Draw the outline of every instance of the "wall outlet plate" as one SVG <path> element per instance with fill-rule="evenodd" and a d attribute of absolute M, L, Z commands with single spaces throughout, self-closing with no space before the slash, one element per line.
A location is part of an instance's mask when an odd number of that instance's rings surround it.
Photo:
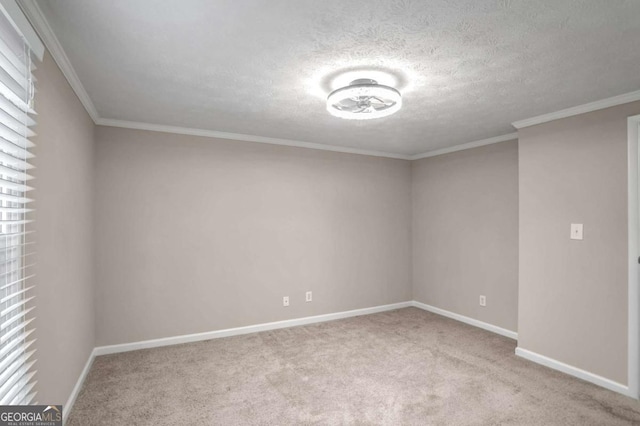
<path fill-rule="evenodd" d="M 305 297 L 305 301 L 307 302 L 311 302 L 312 300 L 312 291 L 307 291 Z"/>
<path fill-rule="evenodd" d="M 570 238 L 574 240 L 583 240 L 583 224 L 573 224 L 572 222 L 570 229 Z"/>
<path fill-rule="evenodd" d="M 283 299 L 283 305 L 284 307 L 288 307 L 289 305 L 289 298 L 288 296 L 284 296 Z"/>
<path fill-rule="evenodd" d="M 480 295 L 479 300 L 479 305 L 485 307 L 486 305 L 486 296 L 482 295 Z"/>

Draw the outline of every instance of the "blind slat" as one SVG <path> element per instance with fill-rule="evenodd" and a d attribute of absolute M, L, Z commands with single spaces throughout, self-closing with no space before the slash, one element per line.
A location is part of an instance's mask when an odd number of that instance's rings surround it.
<path fill-rule="evenodd" d="M 5 394 L 0 394 L 0 404 L 7 405 L 15 396 L 20 394 L 21 390 L 28 385 L 35 375 L 36 371 L 30 372 L 24 372 L 18 379 L 13 386 L 9 388 Z M 35 364 L 35 360 L 25 365 L 26 369 L 19 372 L 27 371 Z"/>
<path fill-rule="evenodd" d="M 22 159 L 17 158 L 3 152 L 0 152 L 0 162 L 15 169 L 23 171 L 28 170 L 34 167 L 26 161 Z"/>
<path fill-rule="evenodd" d="M 34 288 L 34 286 L 30 286 L 22 289 L 20 291 L 16 291 L 11 293 L 3 298 L 0 299 L 0 304 L 7 302 L 10 300 L 22 295 L 26 293 Z"/>
<path fill-rule="evenodd" d="M 37 383 L 37 379 L 31 382 L 27 382 L 27 385 L 20 390 L 20 391 L 9 404 L 12 405 L 26 405 L 29 403 L 25 401 L 28 395 L 35 396 L 35 392 L 30 393 Z"/>
<path fill-rule="evenodd" d="M 31 258 L 35 253 L 31 253 L 23 255 L 17 257 L 8 259 L 4 262 L 10 265 L 18 264 L 18 266 L 10 271 L 3 274 L 3 276 L 20 275 L 20 276 L 25 275 L 25 271 L 26 267 L 22 265 L 26 260 Z M 11 278 L 12 281 L 17 281 L 16 277 Z"/>
<path fill-rule="evenodd" d="M 6 405 L 24 386 L 27 383 L 32 379 L 35 374 L 35 371 L 29 373 L 29 369 L 35 364 L 35 360 L 24 364 L 18 371 L 5 382 L 5 385 L 0 388 L 0 405 Z"/>
<path fill-rule="evenodd" d="M 32 136 L 36 134 L 32 132 L 29 132 L 27 127 L 23 126 L 24 130 L 15 130 L 10 127 L 10 123 L 6 120 L 0 120 L 0 137 L 4 138 L 13 143 L 24 148 L 27 148 L 28 139 L 26 139 L 26 136 Z"/>
<path fill-rule="evenodd" d="M 24 275 L 25 266 L 22 265 L 26 259 L 28 259 L 35 255 L 35 252 L 27 253 L 5 258 L 5 259 L 0 261 L 8 264 L 14 264 L 15 262 L 19 262 L 20 266 L 12 271 L 5 273 L 10 276 L 12 273 L 19 273 Z M 26 278 L 22 278 L 23 280 Z M 18 280 L 13 280 L 16 281 Z"/>
<path fill-rule="evenodd" d="M 21 110 L 26 113 L 34 113 L 33 109 L 29 105 L 29 104 L 22 99 L 14 92 L 4 83 L 0 80 L 0 95 L 4 96 L 8 100 Z"/>
<path fill-rule="evenodd" d="M 0 279 L 4 279 L 4 277 L 5 277 L 12 274 L 21 273 L 25 270 L 31 268 L 35 266 L 35 264 L 31 263 L 33 264 L 22 265 L 18 268 L 7 271 L 1 274 L 0 275 Z"/>
<path fill-rule="evenodd" d="M 25 343 L 28 337 L 32 334 L 34 330 L 30 328 L 30 330 L 24 332 L 4 346 L 0 350 L 0 358 L 5 356 L 18 346 Z"/>
<path fill-rule="evenodd" d="M 36 135 L 36 133 L 26 125 L 23 118 L 16 118 L 7 112 L 0 109 L 0 120 L 2 124 L 20 136 L 32 137 Z M 27 148 L 26 143 L 22 147 Z"/>
<path fill-rule="evenodd" d="M 0 178 L 0 188 L 5 189 L 9 189 L 15 191 L 24 192 L 28 191 L 33 190 L 33 188 L 22 183 L 12 182 L 5 179 Z"/>
<path fill-rule="evenodd" d="M 5 41 L 0 38 L 0 53 L 10 62 L 12 66 L 18 70 L 22 70 L 22 73 L 28 72 L 27 65 L 24 60 L 16 55 L 9 45 Z"/>
<path fill-rule="evenodd" d="M 0 213 L 17 214 L 23 214 L 28 213 L 33 211 L 32 209 L 28 209 L 19 207 L 0 207 Z"/>
<path fill-rule="evenodd" d="M 7 194 L 0 193 L 0 201 L 3 201 L 17 203 L 29 203 L 34 201 L 33 199 L 25 198 L 22 197 L 22 196 Z"/>
<path fill-rule="evenodd" d="M 28 235 L 33 234 L 36 232 L 32 230 L 25 230 L 27 231 L 23 231 L 12 233 L 8 233 L 0 234 L 0 245 L 8 239 L 13 239 L 18 238 L 24 235 Z"/>
<path fill-rule="evenodd" d="M 23 122 L 29 127 L 35 126 L 36 122 L 29 115 L 24 113 L 21 109 L 17 107 L 7 99 L 0 95 L 0 109 L 5 112 L 12 116 L 13 118 Z M 30 148 L 36 145 L 29 141 L 29 144 L 25 147 Z"/>
<path fill-rule="evenodd" d="M 0 225 L 23 225 L 32 222 L 32 220 L 0 220 Z"/>
<path fill-rule="evenodd" d="M 35 339 L 26 342 L 17 340 L 17 342 L 22 344 L 17 344 L 13 346 L 13 350 L 8 352 L 7 356 L 4 358 L 7 360 L 11 359 L 12 360 L 18 359 L 20 356 L 24 356 L 29 348 L 35 343 Z M 6 365 L 3 365 L 3 369 L 0 371 L 5 371 L 6 367 L 12 363 L 7 361 Z"/>
<path fill-rule="evenodd" d="M 36 243 L 32 241 L 29 242 L 19 242 L 15 245 L 8 246 L 0 248 L 0 255 L 1 257 L 3 253 L 5 253 L 9 251 L 13 251 L 28 246 L 33 245 Z"/>
<path fill-rule="evenodd" d="M 33 403 L 33 404 L 37 405 L 37 402 L 33 402 L 37 393 L 35 391 L 30 393 L 22 400 L 22 402 L 17 403 L 20 405 L 28 405 Z M 33 381 L 34 386 L 37 382 L 37 380 Z"/>
<path fill-rule="evenodd" d="M 0 374 L 0 383 L 4 383 L 0 388 L 0 398 L 3 398 L 11 388 L 24 374 L 21 370 L 23 370 L 25 366 L 25 361 L 36 351 L 32 351 L 19 354 L 21 359 L 18 360 L 18 362 L 15 361 L 8 366 L 4 368 Z"/>
<path fill-rule="evenodd" d="M 5 330 L 11 325 L 15 323 L 19 320 L 23 320 L 25 315 L 34 310 L 36 308 L 32 307 L 23 311 L 18 315 L 15 315 L 1 324 L 0 325 L 0 331 L 4 331 Z"/>
<path fill-rule="evenodd" d="M 16 310 L 17 309 L 22 308 L 29 302 L 35 298 L 35 296 L 31 296 L 31 297 L 24 299 L 23 299 L 1 311 L 0 312 L 0 316 L 4 316 L 11 312 Z"/>
<path fill-rule="evenodd" d="M 23 322 L 23 323 L 21 327 L 16 327 L 2 334 L 0 338 L 0 343 L 3 344 L 11 340 L 12 337 L 17 335 L 22 329 L 23 328 L 30 324 L 34 319 L 35 318 L 31 318 L 29 319 Z"/>
<path fill-rule="evenodd" d="M 7 52 L 2 50 L 0 46 L 0 68 L 5 71 L 8 76 L 20 87 L 24 90 L 28 90 L 29 86 L 29 76 L 24 74 L 24 63 L 17 66 L 7 57 Z"/>
<path fill-rule="evenodd" d="M 22 259 L 25 259 L 36 254 L 35 252 L 28 252 L 24 253 L 14 254 L 12 253 L 8 255 L 5 254 L 5 258 L 0 255 L 0 262 L 11 262 Z"/>
<path fill-rule="evenodd" d="M 21 146 L 16 144 L 8 138 L 4 138 L 0 133 L 0 150 L 17 158 L 22 159 L 30 159 L 35 157 L 35 155 L 31 153 Z M 4 126 L 0 126 L 0 130 L 7 130 L 2 128 Z"/>
<path fill-rule="evenodd" d="M 23 171 L 17 170 L 0 164 L 0 174 L 6 178 L 8 177 L 14 179 L 22 181 L 27 181 L 35 178 L 28 174 Z"/>
<path fill-rule="evenodd" d="M 26 352 L 20 352 L 14 351 L 13 353 L 6 357 L 0 363 L 0 371 L 4 372 L 7 371 L 11 371 L 11 370 L 16 359 L 20 357 L 24 357 Z M 35 350 L 34 349 L 31 353 L 35 352 Z M 27 349 L 24 347 L 23 345 L 23 349 Z"/>
<path fill-rule="evenodd" d="M 36 275 L 35 274 L 31 274 L 31 275 L 21 278 L 10 283 L 6 284 L 1 287 L 0 286 L 0 291 L 1 291 L 11 286 L 21 283 L 23 283 L 32 278 Z"/>

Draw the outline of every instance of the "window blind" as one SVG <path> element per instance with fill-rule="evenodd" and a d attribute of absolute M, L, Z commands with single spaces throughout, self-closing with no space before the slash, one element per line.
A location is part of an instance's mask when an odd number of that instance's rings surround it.
<path fill-rule="evenodd" d="M 33 143 L 28 138 L 35 135 L 30 128 L 35 125 L 33 108 L 34 80 L 32 73 L 31 53 L 27 44 L 6 16 L 0 13 L 0 405 L 17 405 L 33 403 L 35 396 L 35 355 L 33 329 L 33 287 L 30 283 L 33 273 L 33 243 L 30 226 L 30 200 L 26 195 L 32 189 L 29 185 Z"/>

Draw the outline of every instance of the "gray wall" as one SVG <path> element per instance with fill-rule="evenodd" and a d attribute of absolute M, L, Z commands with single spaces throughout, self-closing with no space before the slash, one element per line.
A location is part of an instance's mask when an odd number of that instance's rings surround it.
<path fill-rule="evenodd" d="M 518 278 L 518 146 L 516 140 L 419 160 L 412 163 L 413 205 L 413 294 L 414 300 L 517 332 Z M 487 296 L 487 306 L 482 308 L 479 304 L 479 295 Z"/>
<path fill-rule="evenodd" d="M 410 263 L 410 163 L 406 161 L 288 147 L 97 126 L 96 131 L 97 153 L 96 184 L 96 275 L 97 345 L 115 344 L 192 333 L 348 310 L 411 300 Z M 304 303 L 304 293 L 313 290 L 314 302 Z M 281 298 L 288 294 L 292 305 L 284 309 Z"/>
<path fill-rule="evenodd" d="M 34 177 L 35 213 L 37 264 L 36 289 L 37 377 L 38 401 L 49 404 L 65 404 L 95 344 L 94 333 L 92 227 L 93 173 L 93 123 L 48 52 L 35 73 L 38 80 L 36 99 L 37 120 Z"/>
<path fill-rule="evenodd" d="M 627 117 L 640 113 L 640 103 L 632 103 L 539 125 L 519 131 L 520 236 L 519 347 L 556 359 L 623 384 L 627 382 Z M 584 223 L 584 241 L 569 240 L 570 223 Z"/>
<path fill-rule="evenodd" d="M 512 141 L 412 162 L 277 146 L 95 126 L 48 54 L 38 70 L 36 174 L 37 286 L 37 314 L 39 400 L 49 403 L 65 403 L 94 345 L 106 345 L 199 332 L 366 307 L 413 299 L 518 332 L 519 346 L 626 384 L 627 329 L 626 236 L 626 117 L 640 113 L 639 102 L 524 129 L 520 133 L 520 148 Z M 578 243 L 567 238 L 570 222 L 585 223 L 585 240 Z M 304 303 L 304 291 L 314 291 L 314 302 Z M 280 305 L 283 294 L 292 297 L 289 309 Z M 478 295 L 487 295 L 487 308 L 478 306 Z M 97 154 L 94 165 L 94 129 Z"/>

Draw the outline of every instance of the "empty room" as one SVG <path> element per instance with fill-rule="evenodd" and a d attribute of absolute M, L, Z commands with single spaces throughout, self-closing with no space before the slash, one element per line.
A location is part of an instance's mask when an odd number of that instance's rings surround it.
<path fill-rule="evenodd" d="M 630 0 L 101 0 L 0 0 L 0 426 L 220 425 L 640 425 L 639 156 L 640 132 L 640 1 Z"/>

